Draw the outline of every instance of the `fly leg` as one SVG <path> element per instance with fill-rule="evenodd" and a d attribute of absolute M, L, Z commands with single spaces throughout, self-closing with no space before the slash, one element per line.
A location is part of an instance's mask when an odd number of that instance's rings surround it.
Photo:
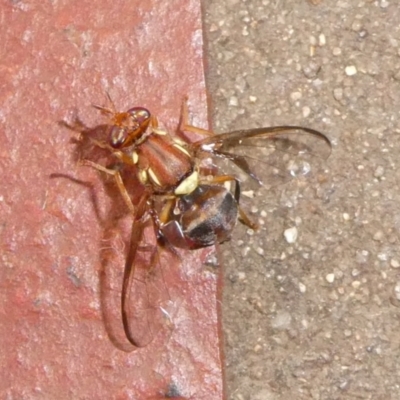
<path fill-rule="evenodd" d="M 128 208 L 133 216 L 135 217 L 136 211 L 120 174 L 117 170 L 110 169 L 89 160 L 81 160 L 79 164 L 89 166 L 98 170 L 99 171 L 106 173 L 114 177 L 115 181 L 120 192 Z"/>
<path fill-rule="evenodd" d="M 198 135 L 205 137 L 207 137 L 215 135 L 214 132 L 204 129 L 190 125 L 189 121 L 188 104 L 187 106 L 188 97 L 186 96 L 183 101 L 182 103 L 180 119 L 178 127 L 178 132 L 182 134 L 183 135 L 185 139 L 190 140 L 189 139 L 185 133 L 186 132 L 192 132 Z"/>
<path fill-rule="evenodd" d="M 116 150 L 108 144 L 104 143 L 92 138 L 89 138 L 90 142 L 94 144 L 96 146 L 100 148 L 108 150 L 117 158 L 125 164 L 132 165 L 134 165 L 134 160 L 125 153 L 121 151 Z"/>

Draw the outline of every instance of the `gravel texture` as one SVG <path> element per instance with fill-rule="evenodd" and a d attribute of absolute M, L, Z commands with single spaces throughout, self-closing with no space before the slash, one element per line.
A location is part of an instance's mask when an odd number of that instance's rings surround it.
<path fill-rule="evenodd" d="M 223 132 L 240 128 L 287 124 L 308 126 L 324 132 L 332 142 L 332 154 L 327 161 L 311 163 L 311 172 L 304 177 L 279 185 L 266 186 L 254 192 L 249 191 L 250 216 L 262 225 L 258 233 L 239 226 L 231 243 L 223 246 L 225 282 L 223 314 L 226 346 L 226 374 L 229 400 L 325 399 L 400 399 L 399 333 L 400 275 L 399 151 L 398 113 L 400 101 L 400 9 L 394 1 L 232 0 L 205 0 L 205 21 L 209 58 L 208 78 L 215 131 Z"/>

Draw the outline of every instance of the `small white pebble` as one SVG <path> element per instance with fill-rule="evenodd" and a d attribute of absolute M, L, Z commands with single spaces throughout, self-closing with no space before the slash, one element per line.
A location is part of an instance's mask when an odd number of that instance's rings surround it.
<path fill-rule="evenodd" d="M 292 92 L 290 95 L 291 100 L 293 101 L 297 101 L 302 98 L 302 93 L 298 91 L 296 92 Z"/>
<path fill-rule="evenodd" d="M 255 103 L 257 101 L 257 97 L 255 96 L 250 95 L 249 97 L 249 101 L 252 103 Z"/>
<path fill-rule="evenodd" d="M 295 243 L 297 239 L 298 235 L 298 231 L 296 227 L 291 227 L 293 228 L 289 228 L 284 231 L 284 236 L 287 242 L 290 243 Z"/>
<path fill-rule="evenodd" d="M 253 349 L 255 353 L 259 353 L 262 349 L 262 346 L 260 344 L 256 344 L 258 345 L 255 345 L 254 349 Z"/>
<path fill-rule="evenodd" d="M 241 255 L 244 257 L 246 257 L 248 254 L 250 250 L 250 248 L 251 247 L 247 246 L 242 250 Z"/>
<path fill-rule="evenodd" d="M 325 278 L 328 283 L 333 283 L 335 279 L 335 274 L 333 273 L 329 273 L 331 274 L 327 274 Z"/>
<path fill-rule="evenodd" d="M 249 190 L 247 191 L 242 191 L 241 193 L 242 195 L 247 197 L 250 198 L 254 198 L 254 192 L 253 190 Z"/>
<path fill-rule="evenodd" d="M 305 118 L 309 117 L 310 113 L 311 113 L 311 109 L 307 106 L 304 106 L 302 109 L 303 117 Z"/>
<path fill-rule="evenodd" d="M 331 339 L 332 337 L 332 333 L 330 332 L 325 332 L 324 337 L 328 339 Z"/>
<path fill-rule="evenodd" d="M 333 48 L 332 54 L 335 56 L 338 56 L 342 53 L 341 48 L 337 47 Z"/>
<path fill-rule="evenodd" d="M 218 26 L 214 24 L 211 24 L 209 31 L 210 32 L 214 32 L 218 30 Z"/>
<path fill-rule="evenodd" d="M 304 329 L 308 329 L 309 325 L 308 321 L 306 319 L 302 319 L 301 322 L 301 324 Z"/>
<path fill-rule="evenodd" d="M 395 287 L 394 289 L 395 295 L 398 301 L 399 299 L 400 301 L 400 282 L 398 282 Z"/>
<path fill-rule="evenodd" d="M 322 32 L 319 36 L 319 46 L 324 46 L 326 43 L 326 38 L 324 34 Z"/>
<path fill-rule="evenodd" d="M 353 65 L 349 66 L 346 66 L 345 71 L 346 75 L 348 76 L 352 76 L 356 74 L 357 74 L 357 68 Z"/>
<path fill-rule="evenodd" d="M 301 293 L 305 293 L 306 291 L 306 285 L 300 282 L 299 285 L 299 290 Z"/>
<path fill-rule="evenodd" d="M 342 215 L 344 220 L 347 221 L 350 219 L 350 215 L 347 213 L 343 213 Z"/>
<path fill-rule="evenodd" d="M 378 253 L 377 258 L 381 261 L 387 261 L 388 259 L 388 255 L 385 253 Z"/>
<path fill-rule="evenodd" d="M 242 281 L 246 279 L 246 273 L 244 272 L 238 272 L 237 275 L 238 280 Z"/>
<path fill-rule="evenodd" d="M 229 105 L 232 106 L 238 106 L 239 102 L 238 104 L 238 98 L 235 96 L 231 96 L 229 100 Z"/>
<path fill-rule="evenodd" d="M 393 258 L 390 262 L 391 267 L 395 268 L 399 268 L 400 266 L 400 264 L 398 260 L 394 259 Z"/>
<path fill-rule="evenodd" d="M 264 253 L 264 249 L 260 247 L 259 246 L 256 250 L 256 251 L 259 255 L 263 255 Z"/>
<path fill-rule="evenodd" d="M 373 236 L 373 240 L 376 241 L 382 241 L 383 237 L 384 239 L 384 234 L 382 230 L 379 230 L 375 232 Z"/>
<path fill-rule="evenodd" d="M 285 278 L 285 277 L 281 275 L 277 275 L 276 278 L 278 282 L 282 282 Z"/>
<path fill-rule="evenodd" d="M 354 289 L 358 289 L 361 285 L 361 282 L 356 280 L 357 281 L 353 281 L 352 284 L 351 284 Z"/>
<path fill-rule="evenodd" d="M 358 276 L 360 274 L 360 270 L 356 269 L 354 269 L 351 271 L 351 275 L 354 277 Z"/>

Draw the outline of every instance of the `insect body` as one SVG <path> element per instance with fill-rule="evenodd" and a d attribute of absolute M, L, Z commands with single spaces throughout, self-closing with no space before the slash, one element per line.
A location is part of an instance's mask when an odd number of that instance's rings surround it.
<path fill-rule="evenodd" d="M 170 220 L 162 227 L 162 231 L 169 243 L 176 247 L 194 249 L 210 246 L 228 240 L 238 218 L 238 202 L 231 193 L 224 186 L 216 185 L 200 185 L 192 192 L 181 197 L 177 202 L 179 212 L 175 215 L 171 216 Z"/>
<path fill-rule="evenodd" d="M 250 227 L 255 227 L 240 206 L 240 181 L 236 174 L 222 174 L 215 165 L 211 165 L 207 162 L 210 158 L 229 161 L 256 182 L 262 183 L 251 165 L 252 160 L 243 150 L 250 148 L 272 149 L 275 156 L 265 155 L 268 161 L 274 157 L 278 164 L 284 159 L 284 155 L 316 154 L 325 159 L 330 153 L 330 141 L 321 133 L 312 129 L 296 126 L 284 126 L 250 129 L 216 135 L 211 132 L 191 126 L 187 122 L 187 107 L 184 101 L 181 121 L 177 132 L 182 138 L 173 137 L 159 125 L 157 119 L 144 107 L 135 107 L 121 113 L 99 106 L 94 106 L 110 117 L 107 141 L 91 140 L 95 146 L 109 151 L 120 165 L 120 169 L 107 168 L 90 160 L 82 160 L 83 164 L 88 165 L 113 176 L 124 200 L 133 217 L 132 236 L 124 274 L 121 301 L 122 320 L 127 339 L 135 346 L 140 347 L 145 345 L 154 337 L 148 333 L 152 318 L 138 307 L 132 306 L 132 281 L 139 271 L 152 271 L 159 262 L 159 249 L 177 247 L 190 250 L 210 246 L 228 240 L 238 220 Z M 158 242 L 153 253 L 143 262 L 138 256 L 145 229 L 150 223 L 153 227 Z M 143 190 L 139 203 L 133 204 L 131 195 L 121 173 L 121 169 L 135 174 Z M 191 144 L 183 135 L 189 131 L 204 137 Z M 235 183 L 233 193 L 223 185 L 228 182 Z M 134 293 L 136 303 L 141 293 Z"/>

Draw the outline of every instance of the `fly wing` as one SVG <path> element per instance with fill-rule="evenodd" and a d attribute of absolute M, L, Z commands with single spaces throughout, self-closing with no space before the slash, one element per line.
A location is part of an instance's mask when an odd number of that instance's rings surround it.
<path fill-rule="evenodd" d="M 320 132 L 312 129 L 298 126 L 278 126 L 276 127 L 259 128 L 247 130 L 240 130 L 208 137 L 194 144 L 195 151 L 204 155 L 208 154 L 216 156 L 218 166 L 226 171 L 227 167 L 222 164 L 228 160 L 240 170 L 260 184 L 265 183 L 272 185 L 283 182 L 299 174 L 307 174 L 312 166 L 317 166 L 331 154 L 331 144 L 328 138 Z"/>
<path fill-rule="evenodd" d="M 169 300 L 169 295 L 166 286 L 161 263 L 161 249 L 154 234 L 154 224 L 152 218 L 145 218 L 145 214 L 139 212 L 140 218 L 136 218 L 132 226 L 131 242 L 126 260 L 121 297 L 121 309 L 123 325 L 126 337 L 135 347 L 144 347 L 150 343 L 165 324 L 167 318 L 165 314 Z"/>

